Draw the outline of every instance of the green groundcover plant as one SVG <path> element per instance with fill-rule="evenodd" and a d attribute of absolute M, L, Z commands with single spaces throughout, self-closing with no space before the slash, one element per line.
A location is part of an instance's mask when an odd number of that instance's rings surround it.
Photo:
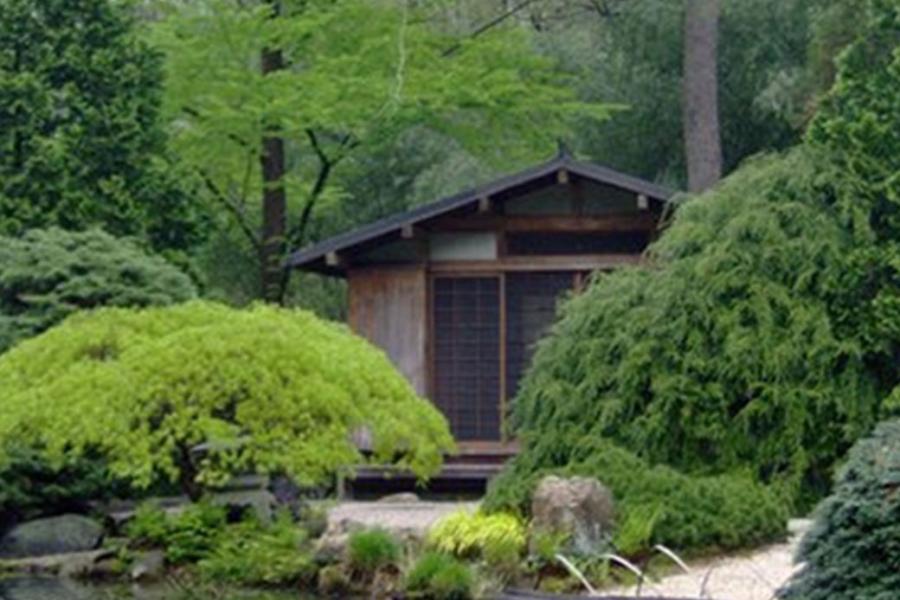
<path fill-rule="evenodd" d="M 93 451 L 107 458 L 111 472 L 144 487 L 162 478 L 179 482 L 186 493 L 199 498 L 203 484 L 216 483 L 235 473 L 253 468 L 263 472 L 282 471 L 302 482 L 320 482 L 342 469 L 365 460 L 351 438 L 351 432 L 362 427 L 369 429 L 373 460 L 397 463 L 424 477 L 434 472 L 453 443 L 444 419 L 429 403 L 418 397 L 384 354 L 350 332 L 345 326 L 320 320 L 308 312 L 261 306 L 239 311 L 213 303 L 196 301 L 171 307 L 136 310 L 107 308 L 74 316 L 40 336 L 24 342 L 0 358 L 0 378 L 5 384 L 0 406 L 0 449 L 13 442 L 42 448 L 51 462 Z M 199 444 L 205 444 L 205 454 L 192 451 Z"/>
<path fill-rule="evenodd" d="M 748 475 L 737 474 L 704 476 L 689 476 L 663 465 L 651 466 L 633 454 L 606 440 L 587 440 L 576 444 L 566 465 L 555 467 L 538 466 L 531 463 L 537 456 L 526 452 L 492 482 L 483 508 L 488 511 L 512 510 L 527 514 L 531 496 L 539 480 L 547 474 L 594 476 L 610 488 L 616 500 L 616 529 L 613 544 L 618 552 L 628 555 L 640 554 L 656 544 L 663 544 L 679 551 L 690 549 L 734 548 L 775 539 L 784 534 L 788 513 L 785 503 L 776 492 L 756 482 Z"/>
<path fill-rule="evenodd" d="M 75 311 L 103 306 L 137 307 L 172 304 L 194 298 L 197 292 L 189 277 L 161 257 L 147 253 L 132 239 L 114 237 L 98 229 L 78 233 L 52 228 L 44 230 L 32 230 L 19 237 L 0 236 L 0 353 L 17 341 L 44 331 Z"/>
<path fill-rule="evenodd" d="M 871 436 L 863 439 L 854 446 L 837 480 L 834 492 L 816 509 L 814 526 L 801 542 L 797 557 L 805 565 L 779 593 L 779 598 L 803 600 L 893 600 L 900 589 L 900 419 L 881 423 Z"/>

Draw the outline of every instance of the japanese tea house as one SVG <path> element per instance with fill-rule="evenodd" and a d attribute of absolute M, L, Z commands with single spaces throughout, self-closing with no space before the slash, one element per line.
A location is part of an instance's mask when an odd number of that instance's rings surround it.
<path fill-rule="evenodd" d="M 446 416 L 461 451 L 444 470 L 449 479 L 486 479 L 516 448 L 504 432 L 504 418 L 531 358 L 535 343 L 553 321 L 556 302 L 562 293 L 580 288 L 590 273 L 640 262 L 645 248 L 656 234 L 665 205 L 674 192 L 657 185 L 598 165 L 579 162 L 563 152 L 550 161 L 465 192 L 391 216 L 292 253 L 289 266 L 348 280 L 350 327 L 382 348 L 422 396 L 429 398 Z M 357 482 L 379 475 L 371 469 L 358 473 Z"/>

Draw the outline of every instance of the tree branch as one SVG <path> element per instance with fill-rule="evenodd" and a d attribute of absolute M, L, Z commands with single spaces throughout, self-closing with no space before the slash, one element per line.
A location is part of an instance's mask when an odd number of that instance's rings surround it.
<path fill-rule="evenodd" d="M 477 28 L 467 36 L 466 40 L 471 40 L 476 38 L 501 24 L 524 9 L 538 1 L 536 0 L 523 0 L 523 1 Z M 442 53 L 442 57 L 448 57 L 456 53 L 462 46 L 463 42 L 457 42 Z"/>
<path fill-rule="evenodd" d="M 197 168 L 196 170 L 207 188 L 212 194 L 214 198 L 230 212 L 238 225 L 255 251 L 259 252 L 261 246 L 261 242 L 257 234 L 247 221 L 245 213 L 240 206 L 232 202 L 225 193 L 222 192 L 203 169 Z"/>

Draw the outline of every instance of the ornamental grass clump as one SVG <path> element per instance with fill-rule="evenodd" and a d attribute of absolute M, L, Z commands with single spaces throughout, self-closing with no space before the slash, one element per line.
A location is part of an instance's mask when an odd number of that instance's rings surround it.
<path fill-rule="evenodd" d="M 374 461 L 399 464 L 425 477 L 439 469 L 443 454 L 452 450 L 453 441 L 441 413 L 417 394 L 382 353 L 341 325 L 321 320 L 309 312 L 258 305 L 243 311 L 208 302 L 195 301 L 171 307 L 136 310 L 107 308 L 75 315 L 38 337 L 25 341 L 0 358 L 0 380 L 5 383 L 0 405 L 0 464 L 5 460 L 4 449 L 13 443 L 39 448 L 51 463 L 94 452 L 105 458 L 112 473 L 145 487 L 162 479 L 177 482 L 193 498 L 200 498 L 206 485 L 226 482 L 231 475 L 251 470 L 287 473 L 300 483 L 317 484 L 366 460 L 351 440 L 351 431 L 365 426 L 371 434 Z M 203 442 L 209 450 L 203 456 L 191 450 Z"/>
<path fill-rule="evenodd" d="M 418 559 L 406 576 L 405 585 L 408 597 L 413 599 L 450 600 L 467 600 L 474 596 L 475 579 L 470 567 L 453 556 L 445 553 L 432 551 L 424 554 Z"/>
<path fill-rule="evenodd" d="M 348 539 L 347 550 L 347 558 L 349 565 L 354 572 L 370 577 L 380 570 L 397 564 L 400 558 L 401 552 L 400 544 L 393 535 L 383 529 L 372 529 L 352 533 Z"/>
<path fill-rule="evenodd" d="M 900 420 L 895 419 L 880 424 L 871 436 L 860 441 L 852 448 L 836 482 L 834 492 L 815 510 L 813 527 L 802 540 L 796 558 L 804 566 L 778 594 L 783 600 L 894 600 L 900 589 Z"/>

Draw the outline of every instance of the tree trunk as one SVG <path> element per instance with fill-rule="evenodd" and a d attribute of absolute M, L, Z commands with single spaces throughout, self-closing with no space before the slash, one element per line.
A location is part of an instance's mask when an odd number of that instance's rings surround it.
<path fill-rule="evenodd" d="M 721 178 L 722 158 L 718 111 L 717 84 L 717 59 L 719 4 L 718 0 L 686 0 L 684 30 L 683 87 L 683 124 L 689 191 L 700 192 L 712 186 Z"/>
<path fill-rule="evenodd" d="M 261 282 L 261 296 L 267 302 L 281 303 L 283 294 L 283 261 L 285 256 L 286 232 L 286 196 L 284 184 L 285 163 L 284 142 L 277 123 L 267 123 L 262 140 L 261 162 L 263 186 L 262 207 L 262 230 L 260 254 Z M 261 71 L 264 75 L 284 69 L 283 55 L 280 49 L 264 48 L 261 55 Z M 267 0 L 272 8 L 272 18 L 277 18 L 280 12 L 280 0 Z"/>

